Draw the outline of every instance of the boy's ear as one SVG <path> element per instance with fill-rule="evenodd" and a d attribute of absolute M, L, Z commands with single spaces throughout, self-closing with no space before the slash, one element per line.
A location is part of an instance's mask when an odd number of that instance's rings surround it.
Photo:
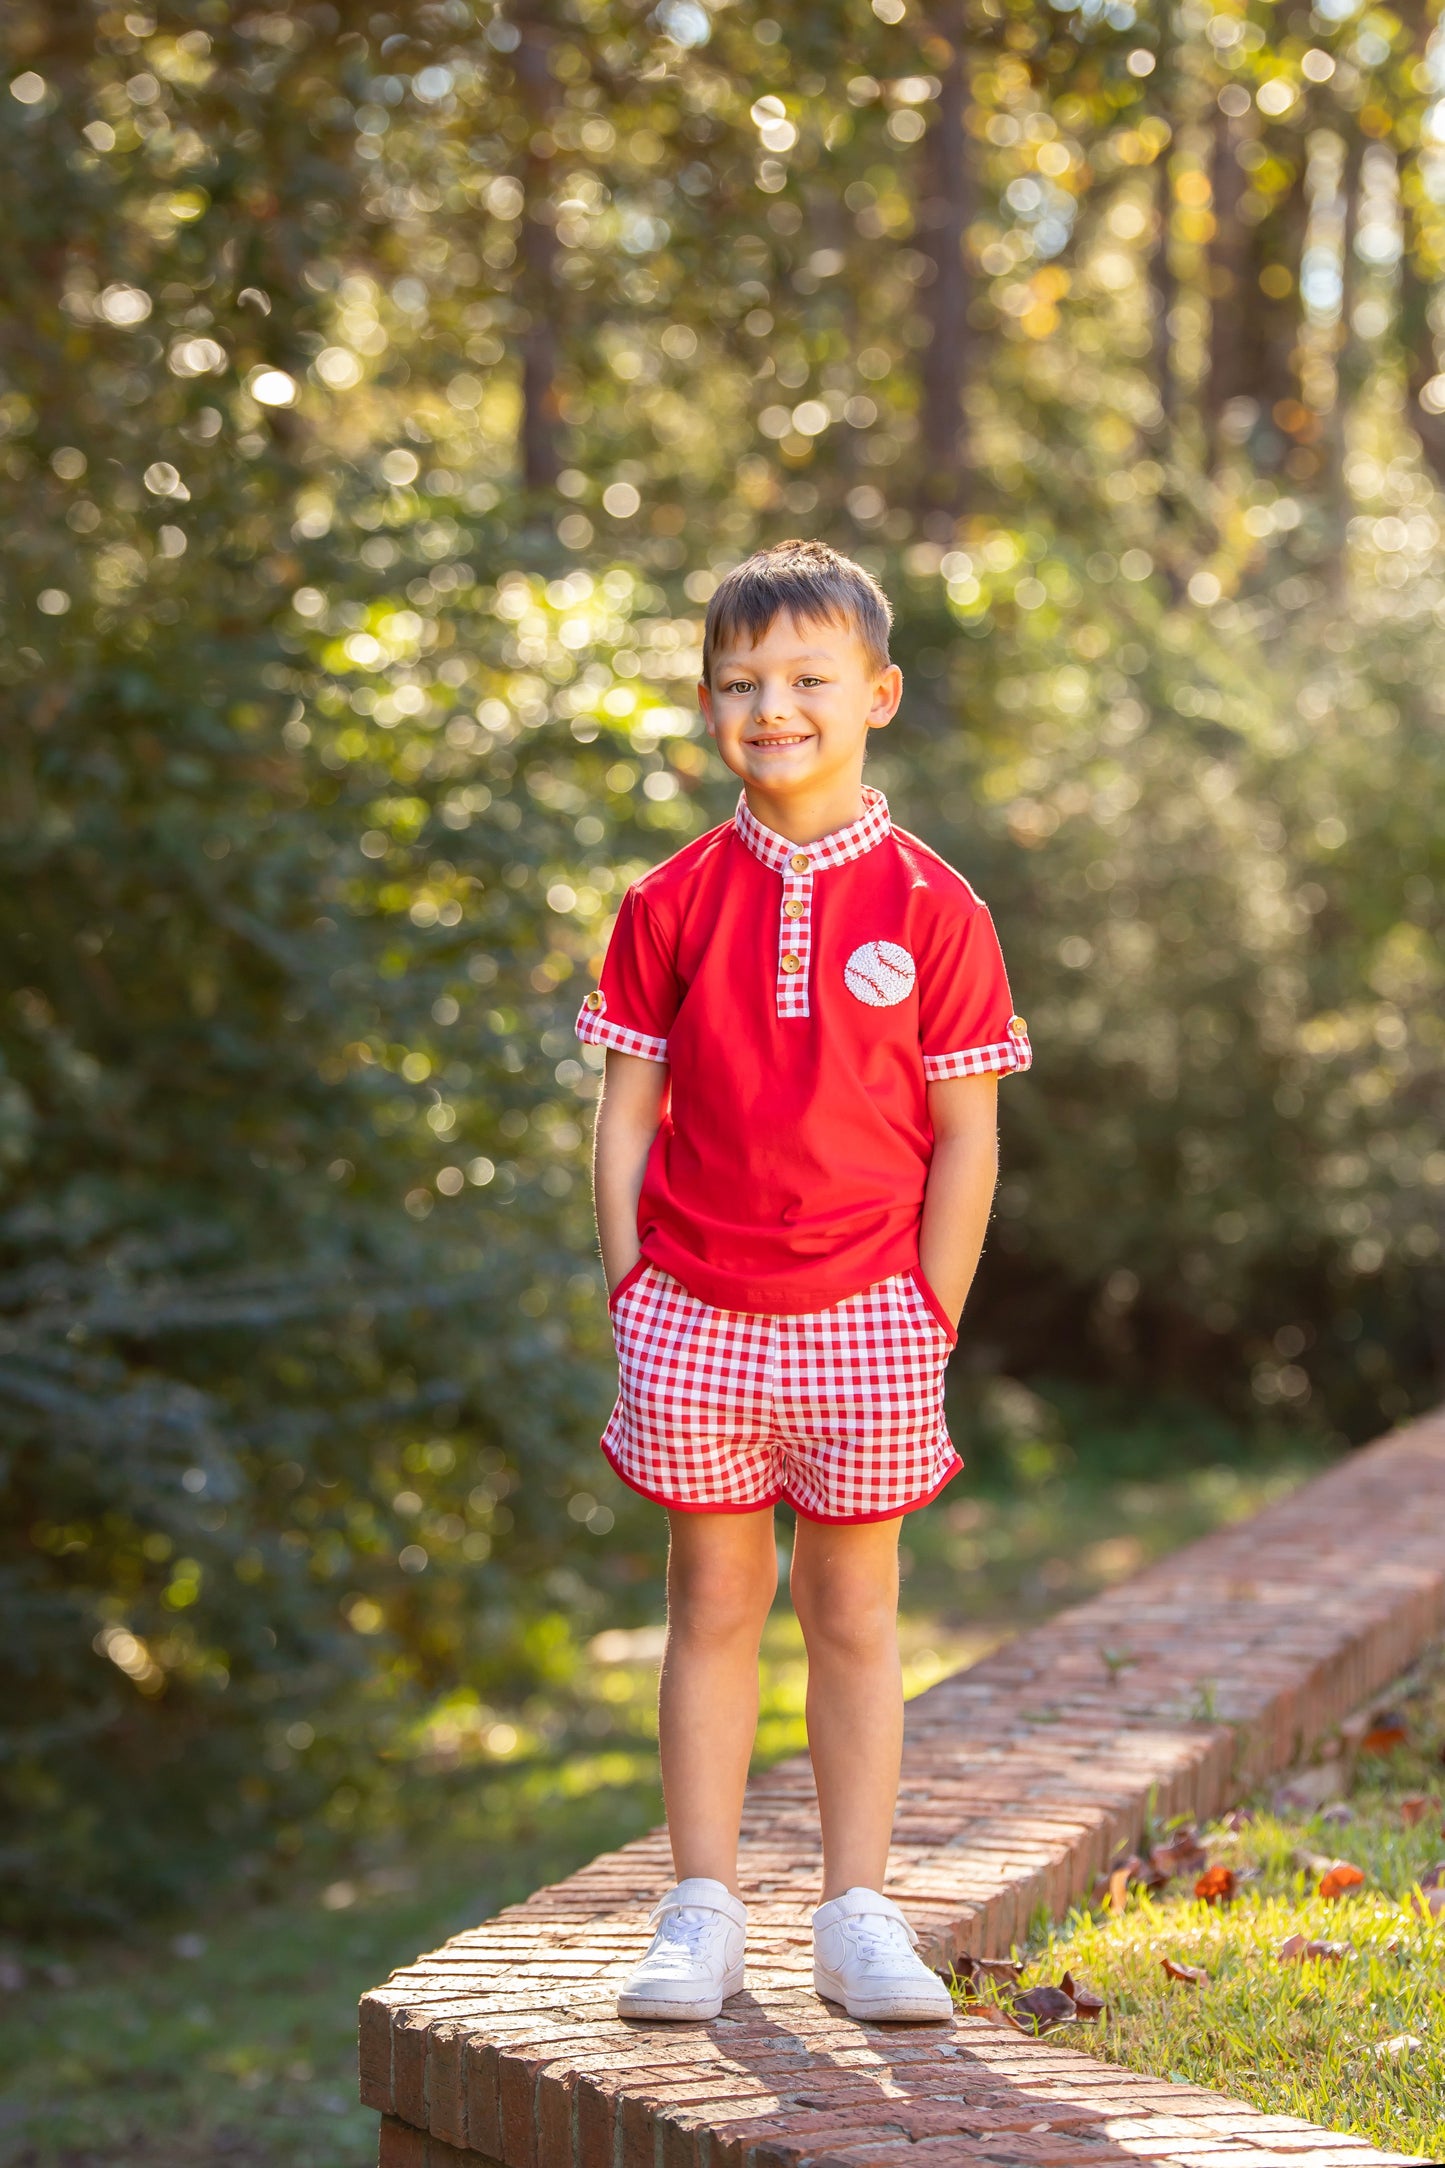
<path fill-rule="evenodd" d="M 712 707 L 712 698 L 710 688 L 705 680 L 699 680 L 697 687 L 697 695 L 700 709 L 709 735 L 715 738 L 716 734 Z"/>
<path fill-rule="evenodd" d="M 867 719 L 869 728 L 885 728 L 892 720 L 901 702 L 903 687 L 903 676 L 899 666 L 890 663 L 880 675 L 875 685 L 874 694 Z"/>

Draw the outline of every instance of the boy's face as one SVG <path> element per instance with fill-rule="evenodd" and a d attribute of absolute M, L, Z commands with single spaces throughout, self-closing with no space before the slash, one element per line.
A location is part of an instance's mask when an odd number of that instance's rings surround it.
<path fill-rule="evenodd" d="M 755 642 L 745 632 L 720 645 L 713 659 L 711 682 L 699 684 L 699 700 L 709 730 L 727 767 L 761 794 L 783 800 L 822 790 L 860 787 L 868 732 L 891 721 L 902 695 L 902 675 L 897 666 L 871 667 L 852 624 L 825 620 L 798 622 L 781 613 Z"/>

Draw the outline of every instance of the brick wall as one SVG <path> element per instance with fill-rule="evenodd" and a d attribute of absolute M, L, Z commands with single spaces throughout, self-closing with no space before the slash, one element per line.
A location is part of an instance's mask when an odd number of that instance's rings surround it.
<path fill-rule="evenodd" d="M 809 1931 L 820 1868 L 811 1772 L 802 1757 L 772 1769 L 749 1786 L 741 1862 L 750 1921 L 747 1988 L 712 2026 L 629 2026 L 612 2011 L 617 1982 L 646 1943 L 645 1914 L 672 1877 L 664 1833 L 656 1831 L 420 1958 L 361 2002 L 361 2096 L 382 2115 L 383 2168 L 883 2168 L 885 2163 L 1002 2164 L 1290 2162 L 1309 2168 L 1398 2158 L 1207 2093 L 1113 2070 L 1063 2047 L 994 2034 L 976 2021 L 922 2031 L 853 2025 L 812 1995 Z M 1282 1768 L 1403 1667 L 1445 1624 L 1445 1419 L 1430 1418 L 1360 1452 L 1247 1523 L 1217 1533 L 940 1683 L 910 1704 L 899 1812 L 886 1887 L 907 1909 L 931 1956 L 1004 1953 L 1040 1907 L 1059 1916 L 1147 1815 L 1214 1814 L 1262 1776 Z"/>

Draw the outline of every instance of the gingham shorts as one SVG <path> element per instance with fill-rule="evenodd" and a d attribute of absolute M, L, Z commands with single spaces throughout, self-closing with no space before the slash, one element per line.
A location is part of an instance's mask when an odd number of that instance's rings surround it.
<path fill-rule="evenodd" d="M 624 1482 L 656 1502 L 685 1511 L 749 1511 L 785 1501 L 810 1520 L 846 1523 L 890 1519 L 929 1501 L 962 1466 L 951 1444 L 943 1409 L 944 1369 L 955 1337 L 920 1274 L 900 1273 L 820 1312 L 776 1316 L 719 1311 L 693 1296 L 666 1272 L 643 1260 L 622 1280 L 610 1304 L 620 1369 L 620 1392 L 601 1449 Z"/>

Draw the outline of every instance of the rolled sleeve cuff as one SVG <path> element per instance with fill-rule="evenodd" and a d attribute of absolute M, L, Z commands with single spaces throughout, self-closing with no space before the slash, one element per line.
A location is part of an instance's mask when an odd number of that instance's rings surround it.
<path fill-rule="evenodd" d="M 936 1082 L 989 1073 L 1004 1074 L 1027 1071 L 1032 1065 L 1031 1047 L 1026 1033 L 1015 1033 L 1002 1042 L 941 1054 L 923 1056 L 924 1077 L 927 1082 Z"/>
<path fill-rule="evenodd" d="M 667 1040 L 647 1035 L 608 1018 L 603 1007 L 594 1007 L 590 996 L 580 1010 L 576 1026 L 577 1037 L 585 1044 L 598 1045 L 636 1057 L 661 1062 L 668 1060 Z"/>

